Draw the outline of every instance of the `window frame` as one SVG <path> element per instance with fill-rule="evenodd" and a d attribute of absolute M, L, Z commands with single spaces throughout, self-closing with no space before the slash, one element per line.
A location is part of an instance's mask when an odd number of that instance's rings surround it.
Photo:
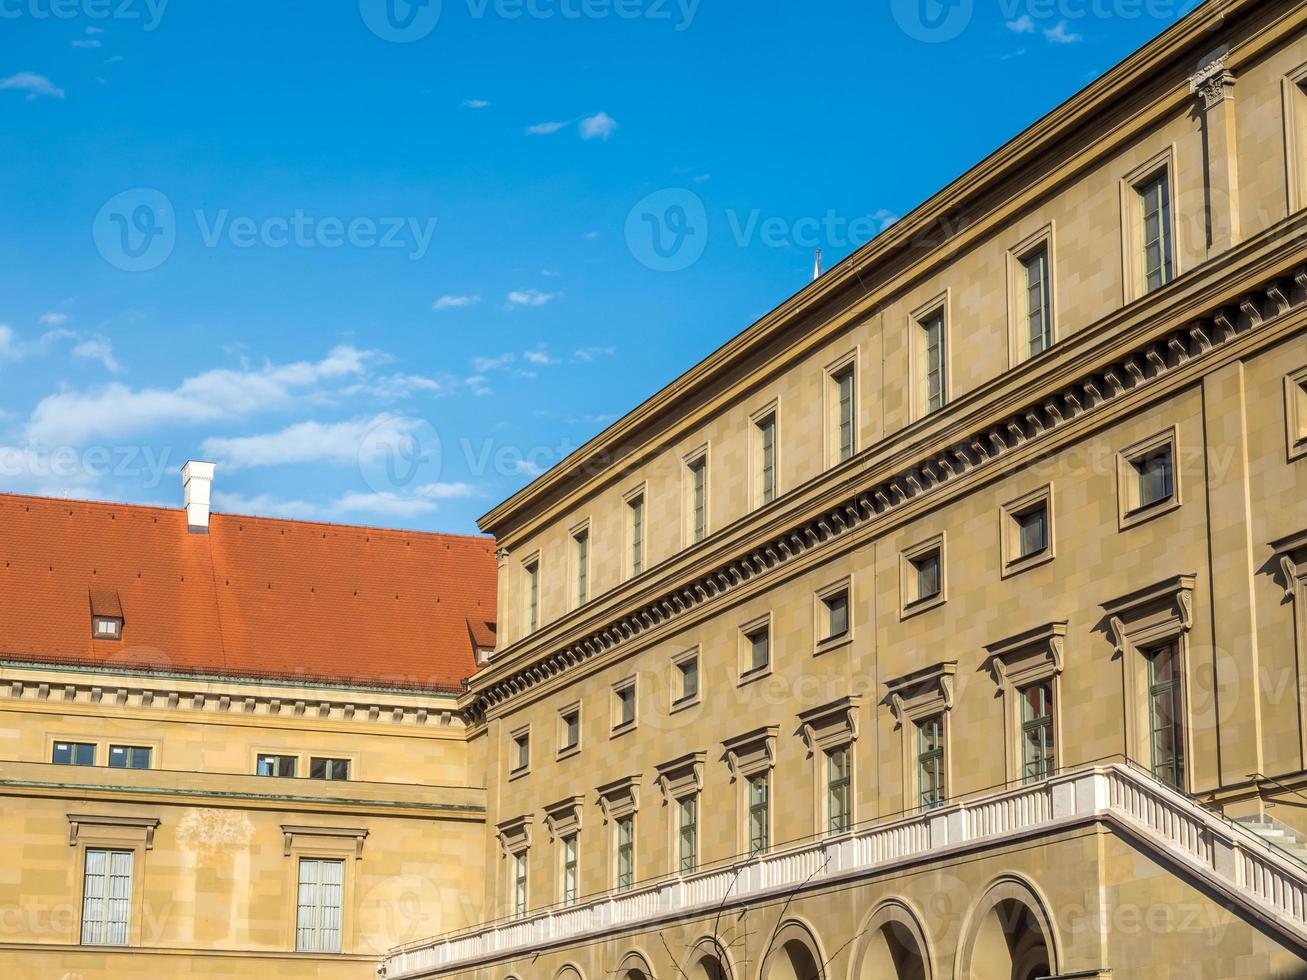
<path fill-rule="evenodd" d="M 1064 666 L 1063 653 L 1068 623 L 1060 619 L 986 645 L 988 656 L 983 666 L 988 669 L 1003 703 L 1005 758 L 1005 781 L 1010 785 L 1025 784 L 1025 747 L 1022 742 L 1024 719 L 1020 693 L 1036 684 L 1050 684 L 1052 696 L 1051 706 L 1053 723 L 1053 770 L 1061 768 L 1061 676 Z"/>
<path fill-rule="evenodd" d="M 772 613 L 768 611 L 741 624 L 737 630 L 738 641 L 737 664 L 737 684 L 741 686 L 770 675 L 773 668 L 775 653 L 773 640 Z M 767 653 L 766 662 L 760 666 L 754 666 L 754 637 L 766 631 Z"/>
<path fill-rule="evenodd" d="M 945 604 L 947 600 L 947 567 L 946 532 L 940 532 L 900 551 L 900 621 Z M 919 594 L 919 560 L 938 552 L 939 576 L 939 590 L 933 594 L 924 596 Z"/>
<path fill-rule="evenodd" d="M 669 711 L 673 713 L 700 703 L 703 689 L 703 666 L 700 647 L 696 645 L 672 657 L 670 662 L 673 685 Z M 696 686 L 694 692 L 686 693 L 684 689 L 684 666 L 692 661 L 695 665 Z M 681 693 L 676 693 L 678 686 Z"/>
<path fill-rule="evenodd" d="M 55 738 L 51 740 L 47 757 L 52 765 L 67 766 L 96 766 L 98 754 L 98 743 L 94 741 L 79 741 L 74 738 Z M 68 746 L 70 750 L 70 762 L 60 762 L 56 760 L 55 755 L 61 745 Z M 76 761 L 76 751 L 80 748 L 89 748 L 91 757 L 90 762 L 82 762 Z"/>
<path fill-rule="evenodd" d="M 819 589 L 814 594 L 813 600 L 814 620 L 814 657 L 849 645 L 853 642 L 855 625 L 853 613 L 854 603 L 852 575 L 848 575 Z M 837 634 L 830 631 L 830 611 L 829 600 L 843 594 L 845 602 L 845 631 Z"/>
<path fill-rule="evenodd" d="M 946 288 L 912 311 L 908 316 L 911 397 L 910 404 L 912 421 L 919 421 L 933 415 L 947 407 L 953 400 L 953 374 L 951 360 L 951 329 L 952 325 L 951 288 Z M 927 327 L 937 316 L 941 321 L 940 344 L 940 405 L 930 409 L 930 387 Z"/>
<path fill-rule="evenodd" d="M 591 522 L 588 518 L 569 529 L 569 536 L 571 543 L 572 593 L 572 608 L 578 609 L 587 603 L 593 595 L 591 587 Z"/>
<path fill-rule="evenodd" d="M 528 723 L 509 732 L 509 781 L 514 780 L 528 774 L 531 770 L 532 756 L 531 733 L 531 727 Z"/>
<path fill-rule="evenodd" d="M 644 573 L 647 567 L 647 535 L 648 507 L 647 484 L 642 483 L 623 494 L 623 502 L 626 508 L 625 514 L 624 531 L 626 541 L 624 559 L 624 567 L 628 579 L 633 579 Z"/>
<path fill-rule="evenodd" d="M 530 886 L 530 872 L 529 849 L 525 848 L 512 852 L 509 867 L 510 878 L 511 918 L 518 919 L 525 917 L 529 912 Z"/>
<path fill-rule="evenodd" d="M 612 709 L 610 737 L 617 737 L 637 728 L 639 723 L 639 698 L 638 675 L 631 674 L 613 683 L 611 689 Z M 623 717 L 623 692 L 631 691 L 631 717 L 627 719 Z"/>
<path fill-rule="evenodd" d="M 1007 578 L 1054 560 L 1056 556 L 1056 540 L 1053 484 L 1049 483 L 1001 505 L 999 534 L 1001 569 L 1001 578 Z M 1020 518 L 1038 508 L 1042 508 L 1045 515 L 1045 546 L 1042 550 L 1025 554 L 1021 550 L 1021 531 Z"/>
<path fill-rule="evenodd" d="M 156 755 L 154 746 L 146 744 L 109 743 L 107 750 L 105 766 L 109 768 L 137 770 L 146 770 L 155 768 Z M 126 761 L 124 765 L 114 765 L 114 751 L 124 752 Z M 132 765 L 132 760 L 141 752 L 145 753 L 146 765 Z"/>
<path fill-rule="evenodd" d="M 578 699 L 558 709 L 558 731 L 556 759 L 565 759 L 580 753 L 582 749 L 583 731 L 583 725 L 582 702 Z M 576 719 L 576 738 L 574 742 L 567 743 L 568 717 L 573 715 Z"/>
<path fill-rule="evenodd" d="M 856 346 L 825 366 L 824 370 L 825 382 L 825 441 L 827 468 L 836 467 L 857 456 L 859 449 L 859 373 L 860 349 Z M 842 410 L 843 405 L 842 380 L 846 375 L 850 378 L 849 419 L 849 447 L 846 455 L 843 437 L 844 422 Z"/>
<path fill-rule="evenodd" d="M 524 592 L 524 636 L 530 636 L 538 631 L 542 622 L 541 607 L 541 552 L 536 550 L 522 560 L 521 567 L 526 580 Z"/>
<path fill-rule="evenodd" d="M 345 925 L 348 861 L 344 856 L 311 856 L 306 854 L 297 856 L 294 863 L 296 875 L 295 906 L 295 941 L 293 949 L 297 952 L 318 953 L 343 953 L 345 948 Z M 319 942 L 313 946 L 301 945 L 301 910 L 305 907 L 301 901 L 301 890 L 304 884 L 303 875 L 305 863 L 316 864 L 321 872 L 330 864 L 340 869 L 340 880 L 338 884 L 340 901 L 339 910 L 340 924 L 336 931 L 337 941 L 334 947 L 325 947 Z M 319 902 L 314 906 L 319 917 L 312 930 L 320 936 L 322 931 L 321 916 L 323 909 L 328 907 L 321 901 L 322 890 L 329 886 L 320 872 L 317 883 Z"/>
<path fill-rule="evenodd" d="M 327 782 L 354 781 L 359 778 L 357 771 L 356 760 L 353 756 L 347 755 L 342 756 L 336 755 L 331 756 L 310 754 L 308 758 L 307 778 L 321 780 Z M 313 775 L 313 767 L 315 762 L 328 763 L 328 772 L 335 768 L 332 763 L 345 763 L 346 773 L 344 778 L 330 775 L 317 776 Z"/>
<path fill-rule="evenodd" d="M 747 853 L 749 858 L 765 855 L 771 847 L 771 768 L 766 768 L 745 777 L 744 790 L 745 812 L 745 824 L 744 829 L 747 846 Z M 759 839 L 754 832 L 754 816 L 760 812 L 762 832 L 760 847 Z M 760 804 L 754 797 L 754 784 L 761 784 L 763 791 Z"/>
<path fill-rule="evenodd" d="M 120 948 L 138 945 L 137 933 L 138 887 L 139 870 L 141 863 L 137 848 L 120 844 L 93 843 L 80 848 L 81 879 L 78 926 L 78 945 L 100 948 Z M 116 900 L 110 894 L 110 881 L 112 877 L 112 864 L 114 856 L 126 856 L 129 860 L 128 879 L 127 916 L 121 924 L 124 935 L 122 942 L 109 941 L 108 934 L 111 924 L 109 903 Z M 95 854 L 104 855 L 105 865 L 103 877 L 104 891 L 98 900 L 103 903 L 104 915 L 96 921 L 102 926 L 100 938 L 87 939 L 87 905 L 94 900 L 89 893 L 91 856 Z"/>
<path fill-rule="evenodd" d="M 853 746 L 851 741 L 822 750 L 825 766 L 823 821 L 825 836 L 836 836 L 849 832 L 853 826 Z M 841 775 L 836 775 L 836 757 L 842 758 L 844 767 Z M 840 820 L 837 825 L 835 803 L 842 798 Z"/>
<path fill-rule="evenodd" d="M 700 793 L 696 791 L 685 795 L 676 799 L 676 845 L 675 856 L 677 873 L 682 875 L 691 874 L 698 870 L 700 865 Z M 689 844 L 688 864 L 686 851 L 687 839 Z M 691 819 L 687 825 L 686 816 L 689 812 Z"/>
<path fill-rule="evenodd" d="M 290 754 L 275 752 L 268 752 L 258 751 L 256 755 L 254 773 L 258 776 L 265 778 L 298 778 L 299 756 L 295 754 Z M 289 760 L 291 771 L 288 776 L 276 771 L 267 773 L 260 772 L 260 767 L 265 759 L 276 760 L 281 763 Z"/>
<path fill-rule="evenodd" d="M 1119 530 L 1124 531 L 1173 511 L 1183 505 L 1182 480 L 1179 451 L 1178 425 L 1174 424 L 1165 429 L 1124 448 L 1117 453 L 1117 493 Z M 1169 496 L 1145 505 L 1140 503 L 1138 494 L 1140 474 L 1138 467 L 1140 462 L 1164 450 L 1169 451 L 1171 462 L 1172 492 Z"/>
<path fill-rule="evenodd" d="M 1287 374 L 1284 379 L 1285 397 L 1286 454 L 1286 461 L 1291 463 L 1307 457 L 1307 365 Z"/>
<path fill-rule="evenodd" d="M 682 459 L 684 478 L 683 504 L 684 508 L 684 538 L 686 547 L 697 545 L 711 536 L 710 502 L 710 446 L 706 443 L 693 451 L 684 455 Z M 702 472 L 701 486 L 696 474 Z"/>
<path fill-rule="evenodd" d="M 750 508 L 755 509 L 771 504 L 781 495 L 780 482 L 780 401 L 778 396 L 750 414 Z M 770 471 L 771 475 L 770 495 L 768 492 L 767 477 L 768 470 L 767 432 L 769 426 L 771 433 Z"/>
<path fill-rule="evenodd" d="M 632 890 L 638 881 L 636 867 L 636 812 L 632 811 L 613 817 L 613 889 L 621 894 Z M 623 828 L 629 828 L 628 839 L 623 840 Z M 623 868 L 624 857 L 629 867 Z"/>
<path fill-rule="evenodd" d="M 1166 232 L 1170 240 L 1171 263 L 1170 278 L 1157 289 L 1161 289 L 1180 278 L 1184 271 L 1178 220 L 1180 209 L 1180 195 L 1176 177 L 1178 173 L 1176 145 L 1172 142 L 1121 178 L 1120 187 L 1123 304 L 1128 304 L 1156 291 L 1147 289 L 1145 266 L 1142 188 L 1161 176 L 1167 180 L 1169 211 Z"/>
<path fill-rule="evenodd" d="M 1285 73 L 1282 82 L 1283 127 L 1285 147 L 1287 214 L 1293 215 L 1307 206 L 1307 63 Z"/>
<path fill-rule="evenodd" d="M 560 871 L 559 884 L 560 894 L 559 899 L 564 908 L 578 904 L 580 893 L 580 865 L 579 832 L 574 830 L 560 837 Z"/>
<path fill-rule="evenodd" d="M 915 758 L 916 784 L 916 808 L 918 812 L 924 812 L 946 806 L 949 798 L 948 745 L 948 711 L 941 710 L 912 721 L 916 746 Z M 933 785 L 933 792 L 928 792 L 926 787 L 927 761 L 938 762 L 937 782 Z M 938 724 L 938 745 L 930 749 L 925 748 L 927 726 Z"/>
<path fill-rule="evenodd" d="M 1059 325 L 1056 250 L 1055 244 L 1056 223 L 1051 221 L 1007 250 L 1009 369 L 1041 356 L 1058 343 L 1058 323 Z M 1029 343 L 1028 287 L 1026 276 L 1028 259 L 1041 252 L 1045 255 L 1047 273 L 1046 294 L 1046 327 L 1047 345 L 1039 353 L 1031 353 Z"/>

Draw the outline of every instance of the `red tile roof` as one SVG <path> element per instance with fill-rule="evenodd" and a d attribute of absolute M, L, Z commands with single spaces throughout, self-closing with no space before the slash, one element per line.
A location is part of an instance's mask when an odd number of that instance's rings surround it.
<path fill-rule="evenodd" d="M 476 668 L 468 623 L 495 620 L 496 565 L 493 539 L 213 514 L 209 534 L 189 534 L 184 510 L 0 494 L 0 659 L 256 678 L 270 678 L 451 691 Z M 91 639 L 91 609 L 116 594 L 124 622 L 121 641 Z"/>

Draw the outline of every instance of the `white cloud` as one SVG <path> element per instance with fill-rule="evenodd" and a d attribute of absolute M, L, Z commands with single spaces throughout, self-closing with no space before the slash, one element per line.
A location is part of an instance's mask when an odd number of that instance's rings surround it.
<path fill-rule="evenodd" d="M 596 346 L 580 349 L 574 352 L 574 359 L 578 361 L 590 363 L 601 357 L 612 356 L 616 353 L 616 348 L 611 346 L 603 347 Z"/>
<path fill-rule="evenodd" d="M 596 240 L 600 237 L 600 233 L 595 230 L 584 233 L 582 237 L 586 240 Z"/>
<path fill-rule="evenodd" d="M 116 383 L 87 392 L 68 391 L 46 397 L 36 407 L 27 426 L 28 440 L 44 445 L 79 445 L 93 438 L 116 438 L 170 424 L 193 424 L 228 420 L 288 405 L 297 398 L 312 393 L 321 384 L 363 374 L 376 353 L 342 345 L 332 349 L 320 362 L 302 361 L 279 365 L 267 364 L 258 369 L 213 369 L 186 379 L 173 389 L 155 388 L 135 389 Z"/>
<path fill-rule="evenodd" d="M 112 373 L 117 373 L 121 370 L 121 366 L 114 356 L 111 342 L 105 338 L 93 338 L 82 341 L 73 347 L 72 352 L 74 356 L 97 361 Z"/>
<path fill-rule="evenodd" d="M 529 289 L 512 291 L 507 296 L 507 301 L 511 306 L 534 307 L 539 307 L 563 296 L 561 292 L 548 293 L 533 288 Z"/>
<path fill-rule="evenodd" d="M 1018 34 L 1030 34 L 1035 32 L 1035 24 L 1033 18 L 1028 14 L 1023 14 L 1022 16 L 1014 20 L 1006 22 L 1006 27 L 1011 31 Z"/>
<path fill-rule="evenodd" d="M 524 459 L 525 460 L 518 460 L 515 464 L 515 468 L 518 473 L 534 477 L 539 475 L 544 472 L 545 468 L 539 464 L 533 461 Z"/>
<path fill-rule="evenodd" d="M 492 104 L 489 101 L 481 99 L 465 99 L 462 103 L 463 107 L 471 109 L 483 109 L 488 107 Z"/>
<path fill-rule="evenodd" d="M 379 458 L 386 450 L 404 441 L 423 424 L 421 420 L 384 414 L 326 424 L 311 420 L 294 424 L 275 432 L 231 438 L 207 438 L 202 444 L 203 452 L 231 470 L 312 462 L 349 465 Z"/>
<path fill-rule="evenodd" d="M 20 355 L 18 351 L 14 331 L 8 324 L 0 324 L 0 359 L 17 359 Z"/>
<path fill-rule="evenodd" d="M 68 321 L 69 315 L 64 313 L 56 312 L 45 312 L 38 319 L 41 324 L 54 327 L 59 326 Z"/>
<path fill-rule="evenodd" d="M 581 138 L 585 140 L 599 139 L 606 140 L 613 134 L 618 127 L 618 122 L 605 112 L 601 111 L 595 115 L 580 120 L 580 130 Z"/>
<path fill-rule="evenodd" d="M 510 352 L 491 357 L 474 357 L 473 362 L 473 368 L 479 376 L 491 371 L 503 369 L 515 360 L 515 355 Z M 482 378 L 468 378 L 469 383 L 485 379 Z"/>
<path fill-rule="evenodd" d="M 1044 30 L 1044 35 L 1049 42 L 1060 44 L 1069 44 L 1078 42 L 1082 40 L 1082 35 L 1073 33 L 1068 30 L 1068 25 L 1067 21 L 1063 20 L 1058 22 L 1053 28 Z"/>
<path fill-rule="evenodd" d="M 49 78 L 30 72 L 20 72 L 0 80 L 0 90 L 9 89 L 26 92 L 28 101 L 32 101 L 42 96 L 62 99 L 66 96 L 64 90 L 52 84 Z"/>
<path fill-rule="evenodd" d="M 91 26 L 87 26 L 84 32 L 88 35 L 96 35 L 105 33 L 103 28 Z"/>
<path fill-rule="evenodd" d="M 393 401 L 410 397 L 415 394 L 445 395 L 451 393 L 454 387 L 454 382 L 450 380 L 441 380 L 420 375 L 398 373 L 368 379 L 363 382 L 346 386 L 340 390 L 339 394 L 345 397 L 367 396 L 387 401 Z"/>
<path fill-rule="evenodd" d="M 295 499 L 281 499 L 269 494 L 251 496 L 215 490 L 213 496 L 214 507 L 221 512 L 304 520 L 341 520 L 365 514 L 393 519 L 410 519 L 430 514 L 439 509 L 439 500 L 474 497 L 477 489 L 466 483 L 438 483 L 420 487 L 411 495 L 388 492 L 349 492 L 333 500 L 321 504 Z"/>
<path fill-rule="evenodd" d="M 526 132 L 530 135 L 552 135 L 567 127 L 570 123 L 566 122 L 551 121 L 533 125 L 527 127 Z"/>
<path fill-rule="evenodd" d="M 881 208 L 873 212 L 871 217 L 879 223 L 878 231 L 885 231 L 899 220 L 899 215 L 887 209 Z"/>
<path fill-rule="evenodd" d="M 543 350 L 524 352 L 523 357 L 527 362 L 540 365 L 552 365 L 559 362 Z"/>
<path fill-rule="evenodd" d="M 75 39 L 70 43 L 73 47 L 85 49 L 99 49 L 102 45 L 101 40 L 87 38 L 88 39 Z"/>
<path fill-rule="evenodd" d="M 481 302 L 481 295 L 443 295 L 433 302 L 432 309 L 436 311 L 470 307 Z"/>

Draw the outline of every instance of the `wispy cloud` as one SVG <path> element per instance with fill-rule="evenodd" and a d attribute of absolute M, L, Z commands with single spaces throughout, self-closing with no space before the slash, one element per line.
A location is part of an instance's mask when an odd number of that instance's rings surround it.
<path fill-rule="evenodd" d="M 618 122 L 605 112 L 601 111 L 597 114 L 582 119 L 579 124 L 581 138 L 585 140 L 599 139 L 608 140 L 618 127 Z"/>
<path fill-rule="evenodd" d="M 352 465 L 380 458 L 388 451 L 405 444 L 424 424 L 420 419 L 384 413 L 378 415 L 328 423 L 311 420 L 296 423 L 274 432 L 235 437 L 210 437 L 201 444 L 203 452 L 222 464 L 224 468 L 234 470 L 314 462 L 338 465 Z"/>
<path fill-rule="evenodd" d="M 545 471 L 545 467 L 537 462 L 526 459 L 516 461 L 515 466 L 515 470 L 519 473 L 533 477 L 538 476 Z"/>
<path fill-rule="evenodd" d="M 70 43 L 74 48 L 89 49 L 98 49 L 103 45 L 100 40 L 92 38 L 84 38 L 82 39 L 75 39 Z"/>
<path fill-rule="evenodd" d="M 533 288 L 528 289 L 511 291 L 506 297 L 508 304 L 512 307 L 539 307 L 559 298 L 564 294 L 560 292 L 543 292 Z"/>
<path fill-rule="evenodd" d="M 45 326 L 58 327 L 69 320 L 69 315 L 61 312 L 47 312 L 40 315 L 38 321 Z"/>
<path fill-rule="evenodd" d="M 16 336 L 11 326 L 4 324 L 0 324 L 0 359 L 7 360 L 16 359 L 20 356 L 18 352 Z"/>
<path fill-rule="evenodd" d="M 1049 42 L 1057 44 L 1071 44 L 1083 40 L 1082 35 L 1070 32 L 1066 20 L 1060 20 L 1053 28 L 1044 30 L 1044 36 Z"/>
<path fill-rule="evenodd" d="M 488 100 L 478 99 L 465 99 L 462 103 L 463 107 L 476 110 L 487 108 L 492 104 Z"/>
<path fill-rule="evenodd" d="M 1028 14 L 1024 14 L 1017 19 L 1006 22 L 1006 27 L 1011 31 L 1018 34 L 1034 34 L 1036 27 L 1033 18 Z"/>
<path fill-rule="evenodd" d="M 423 486 L 408 494 L 392 492 L 349 492 L 324 503 L 316 503 L 298 499 L 283 499 L 270 494 L 246 495 L 215 490 L 213 497 L 215 508 L 221 512 L 304 520 L 339 520 L 368 515 L 390 519 L 411 519 L 428 515 L 438 510 L 440 501 L 476 496 L 476 488 L 467 483 L 436 483 Z"/>
<path fill-rule="evenodd" d="M 40 97 L 65 98 L 65 93 L 63 89 L 56 86 L 45 76 L 29 72 L 20 72 L 0 80 L 0 90 L 12 90 L 25 92 L 28 101 L 33 101 Z"/>
<path fill-rule="evenodd" d="M 566 122 L 551 121 L 528 126 L 525 131 L 530 135 L 552 135 L 567 127 L 570 123 Z"/>
<path fill-rule="evenodd" d="M 500 355 L 475 357 L 473 361 L 473 367 L 477 375 L 483 375 L 488 372 L 504 369 L 516 360 L 516 354 L 509 352 Z"/>
<path fill-rule="evenodd" d="M 602 357 L 612 356 L 616 354 L 616 348 L 609 346 L 595 346 L 576 350 L 573 356 L 576 361 L 587 363 L 593 362 Z"/>
<path fill-rule="evenodd" d="M 553 365 L 559 362 L 545 351 L 538 349 L 539 350 L 525 352 L 522 357 L 527 362 L 543 366 Z"/>
<path fill-rule="evenodd" d="M 442 295 L 432 305 L 432 309 L 436 311 L 470 307 L 481 302 L 481 295 Z"/>
<path fill-rule="evenodd" d="M 103 365 L 107 371 L 115 374 L 121 372 L 121 366 L 114 356 L 111 342 L 106 338 L 98 337 L 81 341 L 72 348 L 72 354 L 77 357 L 96 361 Z"/>

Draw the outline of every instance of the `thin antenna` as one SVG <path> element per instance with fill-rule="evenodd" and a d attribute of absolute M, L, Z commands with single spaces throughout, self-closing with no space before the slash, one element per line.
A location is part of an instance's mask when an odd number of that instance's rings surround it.
<path fill-rule="evenodd" d="M 817 247 L 815 254 L 813 277 L 814 282 L 821 277 L 823 273 L 822 262 L 822 249 Z"/>

